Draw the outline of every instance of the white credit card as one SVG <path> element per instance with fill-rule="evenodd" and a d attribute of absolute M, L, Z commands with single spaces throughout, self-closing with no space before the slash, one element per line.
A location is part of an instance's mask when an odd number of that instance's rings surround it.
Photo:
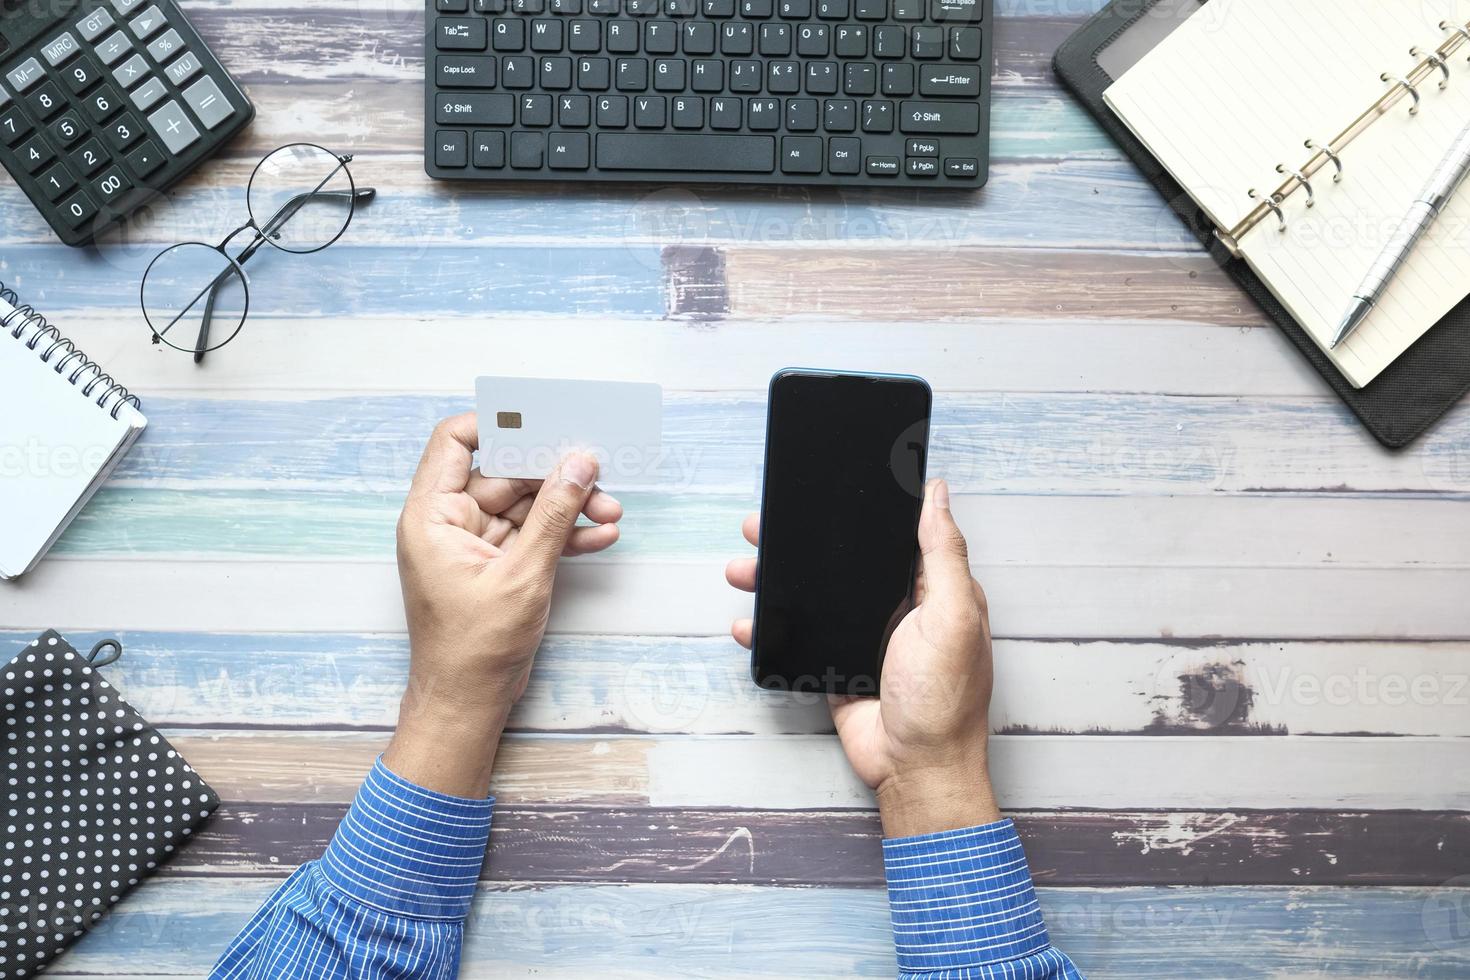
<path fill-rule="evenodd" d="M 481 377 L 476 379 L 480 470 L 485 476 L 540 479 L 549 476 L 563 456 L 574 450 L 595 455 L 600 465 L 599 481 L 614 484 L 654 482 L 656 468 L 662 463 L 662 390 L 658 384 L 535 378 Z"/>

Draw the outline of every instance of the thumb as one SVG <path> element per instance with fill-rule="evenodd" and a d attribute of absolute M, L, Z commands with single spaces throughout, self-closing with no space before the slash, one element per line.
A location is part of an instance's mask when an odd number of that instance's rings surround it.
<path fill-rule="evenodd" d="M 590 454 L 576 452 L 564 457 L 556 470 L 544 481 L 515 542 L 516 551 L 527 565 L 548 575 L 553 573 L 556 562 L 566 545 L 581 512 L 593 490 L 598 473 L 598 462 Z"/>
<path fill-rule="evenodd" d="M 969 565 L 966 541 L 951 511 L 948 487 L 943 479 L 934 479 L 926 485 L 918 532 L 918 540 L 923 562 L 924 583 L 927 595 L 943 605 L 973 602 L 974 587 Z"/>

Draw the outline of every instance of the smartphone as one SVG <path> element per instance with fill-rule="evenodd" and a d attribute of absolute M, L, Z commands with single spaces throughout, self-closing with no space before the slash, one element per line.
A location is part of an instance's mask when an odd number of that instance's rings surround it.
<path fill-rule="evenodd" d="M 752 675 L 758 686 L 773 689 L 877 696 L 887 640 L 911 606 L 917 550 L 917 531 L 924 486 L 932 394 L 929 385 L 919 377 L 786 368 L 772 377 L 769 392 L 752 652 Z"/>

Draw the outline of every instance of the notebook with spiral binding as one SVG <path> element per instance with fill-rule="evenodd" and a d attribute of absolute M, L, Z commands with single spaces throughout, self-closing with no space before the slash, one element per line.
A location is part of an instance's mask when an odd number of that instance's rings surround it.
<path fill-rule="evenodd" d="M 32 307 L 22 304 L 16 293 L 0 283 L 0 578 L 9 579 L 28 572 L 54 543 L 135 442 L 147 424 L 138 400 Z"/>
<path fill-rule="evenodd" d="M 1470 117 L 1470 4 L 1453 0 L 1420 0 L 1406 4 L 1366 0 L 1114 0 L 1060 47 L 1053 62 L 1059 76 L 1160 193 L 1224 271 L 1256 301 L 1380 442 L 1397 449 L 1420 435 L 1470 390 L 1470 230 L 1470 187 L 1461 190 L 1394 286 L 1395 300 L 1368 332 L 1329 353 L 1327 343 L 1354 290 Z"/>

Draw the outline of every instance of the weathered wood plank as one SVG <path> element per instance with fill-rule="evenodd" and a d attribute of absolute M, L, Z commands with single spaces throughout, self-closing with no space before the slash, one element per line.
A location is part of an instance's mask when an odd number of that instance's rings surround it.
<path fill-rule="evenodd" d="M 991 767 L 998 798 L 1009 809 L 1279 809 L 1301 807 L 1346 810 L 1470 810 L 1470 754 L 1461 738 L 1231 737 L 1203 741 L 1193 736 L 996 735 L 992 738 Z M 632 804 L 677 807 L 754 807 L 762 809 L 873 808 L 873 795 L 854 777 L 835 738 L 828 736 L 574 736 L 508 735 L 497 754 L 495 793 L 506 802 Z M 225 799 L 259 802 L 348 802 L 388 738 L 386 733 L 170 731 L 174 745 Z M 1121 780 L 1118 773 L 1149 773 L 1149 779 Z M 1205 751 L 1210 765 L 1198 764 Z"/>
<path fill-rule="evenodd" d="M 1465 573 L 1456 570 L 1344 568 L 1221 568 L 1017 566 L 990 566 L 977 558 L 972 571 L 987 586 L 996 635 L 1013 638 L 1126 639 L 1258 639 L 1383 638 L 1399 640 L 1458 640 L 1470 637 L 1463 597 Z M 385 561 L 77 559 L 54 555 L 23 579 L 0 590 L 0 623 L 9 628 L 115 629 L 121 622 L 135 629 L 244 632 L 403 632 L 401 594 L 395 566 Z M 562 564 L 550 618 L 553 632 L 652 635 L 715 635 L 732 619 L 750 614 L 750 599 L 725 585 L 723 561 L 612 562 L 583 559 Z M 1302 601 L 1311 596 L 1332 596 L 1332 602 Z"/>
<path fill-rule="evenodd" d="M 1449 812 L 1105 812 L 1071 811 L 1011 813 L 1024 839 L 1033 877 L 1041 886 L 1114 885 L 1433 885 L 1470 872 L 1470 814 Z M 850 811 L 783 811 L 509 806 L 497 808 L 483 881 L 882 886 L 881 826 L 876 813 Z M 166 868 L 169 874 L 283 876 L 321 855 L 348 808 L 342 804 L 272 805 L 229 802 Z"/>
<path fill-rule="evenodd" d="M 470 916 L 462 977 L 471 980 L 527 975 L 546 978 L 712 976 L 787 980 L 795 967 L 802 975 L 891 977 L 896 973 L 886 897 L 881 889 L 829 889 L 678 885 L 515 887 L 483 885 Z M 1465 937 L 1456 931 L 1459 892 L 1418 888 L 1246 888 L 1186 889 L 1141 887 L 1117 889 L 1044 889 L 1040 898 L 1053 940 L 1096 980 L 1279 980 L 1284 977 L 1331 977 L 1337 980 L 1458 980 L 1464 976 Z M 144 885 L 46 974 L 53 977 L 108 976 L 200 976 L 279 882 L 273 879 L 201 880 L 157 877 Z"/>

